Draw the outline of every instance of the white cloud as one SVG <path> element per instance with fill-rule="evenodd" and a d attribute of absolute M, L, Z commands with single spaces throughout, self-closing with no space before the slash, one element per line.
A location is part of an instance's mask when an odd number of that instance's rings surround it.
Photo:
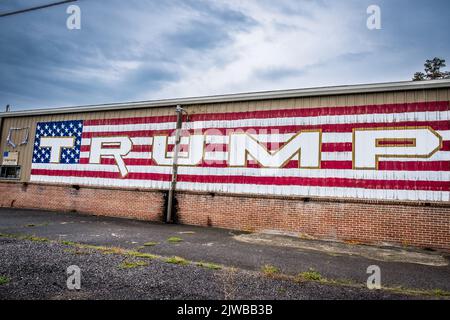
<path fill-rule="evenodd" d="M 336 75 L 327 74 L 320 66 L 340 56 L 368 52 L 372 45 L 363 35 L 365 25 L 358 25 L 366 13 L 356 11 L 354 7 L 333 1 L 324 6 L 320 1 L 282 1 L 278 2 L 252 1 L 220 1 L 215 4 L 238 11 L 254 20 L 256 24 L 245 30 L 230 30 L 231 43 L 189 56 L 184 56 L 179 66 L 181 76 L 179 80 L 171 83 L 151 95 L 161 97 L 188 96 L 277 89 L 325 84 Z M 278 74 L 278 76 L 270 77 L 271 73 Z M 284 72 L 286 76 L 279 76 Z"/>

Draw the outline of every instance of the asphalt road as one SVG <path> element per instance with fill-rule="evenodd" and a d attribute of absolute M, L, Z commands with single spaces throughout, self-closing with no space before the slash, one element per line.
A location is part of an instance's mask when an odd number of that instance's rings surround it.
<path fill-rule="evenodd" d="M 229 230 L 160 224 L 111 218 L 85 216 L 74 214 L 24 210 L 0 209 L 0 234 L 33 235 L 54 240 L 49 242 L 34 241 L 6 236 L 0 237 L 0 276 L 7 279 L 6 283 L 0 285 L 0 299 L 395 299 L 418 298 L 407 295 L 338 285 L 327 285 L 308 281 L 299 283 L 289 279 L 270 278 L 258 272 L 262 266 L 268 264 L 278 267 L 283 274 L 294 275 L 312 268 L 328 279 L 349 279 L 355 283 L 364 284 L 367 278 L 366 267 L 375 264 L 381 267 L 383 286 L 400 286 L 410 288 L 449 290 L 450 267 L 433 267 L 413 264 L 380 262 L 353 256 L 336 256 L 324 253 L 244 243 L 232 239 L 235 232 Z M 70 246 L 62 244 L 61 240 L 94 245 L 115 246 L 168 257 L 176 255 L 192 261 L 203 261 L 221 264 L 227 267 L 216 270 L 198 267 L 193 263 L 182 265 L 168 263 L 161 259 L 145 259 L 115 254 L 106 254 L 97 250 L 75 250 Z M 66 286 L 67 275 L 66 270 L 69 265 L 78 265 L 82 273 L 82 288 L 78 291 L 68 290 Z M 127 269 L 119 267 L 125 262 L 133 263 L 144 262 L 148 265 Z M 183 242 L 173 243 L 166 240 L 170 237 L 180 237 Z M 155 242 L 155 246 L 141 246 L 148 242 Z"/>

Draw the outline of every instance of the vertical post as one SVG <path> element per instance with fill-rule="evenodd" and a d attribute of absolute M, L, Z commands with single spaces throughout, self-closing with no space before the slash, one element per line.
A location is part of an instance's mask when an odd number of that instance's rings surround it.
<path fill-rule="evenodd" d="M 173 203 L 174 195 L 176 188 L 177 179 L 178 165 L 178 160 L 180 145 L 181 136 L 182 120 L 182 116 L 183 110 L 179 104 L 176 108 L 177 120 L 176 128 L 175 145 L 173 157 L 172 173 L 172 177 L 168 197 L 167 214 L 166 219 L 166 223 L 174 223 L 173 212 Z"/>

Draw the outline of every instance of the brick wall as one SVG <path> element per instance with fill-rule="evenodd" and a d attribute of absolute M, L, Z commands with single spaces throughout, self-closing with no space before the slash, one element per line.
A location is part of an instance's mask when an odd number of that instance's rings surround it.
<path fill-rule="evenodd" d="M 164 196 L 162 192 L 154 191 L 121 190 L 94 188 L 81 188 L 78 190 L 69 186 L 58 186 L 54 185 L 48 186 L 32 184 L 0 183 L 0 207 L 7 207 L 45 209 L 59 211 L 73 211 L 97 215 L 128 218 L 143 220 L 158 221 L 162 221 L 163 217 Z"/>
<path fill-rule="evenodd" d="M 185 224 L 218 227 L 250 231 L 277 230 L 312 236 L 317 238 L 368 243 L 384 243 L 450 250 L 450 205 L 438 205 L 430 206 L 415 204 L 407 204 L 366 201 L 305 200 L 290 198 L 272 198 L 179 192 L 177 196 L 178 204 L 178 222 Z M 154 221 L 162 221 L 164 208 L 164 192 L 150 191 L 86 188 L 76 189 L 64 186 L 25 185 L 16 183 L 0 183 L 0 207 L 12 207 L 72 211 L 94 214 Z"/>
<path fill-rule="evenodd" d="M 297 199 L 267 199 L 255 197 L 238 197 L 219 195 L 206 195 L 183 193 L 178 196 L 179 208 L 179 222 L 185 224 L 206 225 L 251 231 L 266 230 L 281 230 L 324 239 L 350 241 L 365 243 L 387 243 L 392 244 L 445 249 L 450 251 L 450 206 L 432 206 L 405 204 L 391 204 L 379 202 L 316 200 L 305 201 Z"/>

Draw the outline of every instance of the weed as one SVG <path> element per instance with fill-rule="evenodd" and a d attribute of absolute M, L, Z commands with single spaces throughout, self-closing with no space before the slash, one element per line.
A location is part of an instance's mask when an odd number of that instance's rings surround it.
<path fill-rule="evenodd" d="M 10 282 L 10 279 L 9 278 L 4 276 L 0 276 L 0 285 L 2 285 L 6 284 Z"/>
<path fill-rule="evenodd" d="M 199 262 L 195 264 L 199 267 L 201 267 L 212 270 L 219 270 L 223 268 L 219 265 L 213 263 L 203 262 Z"/>
<path fill-rule="evenodd" d="M 321 274 L 313 269 L 309 269 L 308 271 L 303 272 L 298 275 L 298 277 L 305 280 L 314 281 L 325 281 Z"/>
<path fill-rule="evenodd" d="M 64 240 L 63 241 L 62 239 L 61 244 L 69 246 L 75 246 L 76 244 L 75 242 Z"/>
<path fill-rule="evenodd" d="M 168 263 L 182 265 L 186 265 L 190 262 L 189 261 L 183 258 L 177 256 L 173 256 L 173 257 L 166 258 L 164 261 Z"/>
<path fill-rule="evenodd" d="M 145 245 L 143 246 L 155 246 L 160 243 L 156 242 L 147 242 L 143 244 Z"/>
<path fill-rule="evenodd" d="M 169 237 L 167 240 L 168 242 L 173 243 L 179 243 L 183 241 L 183 239 L 178 237 Z"/>
<path fill-rule="evenodd" d="M 49 242 L 50 240 L 46 238 L 34 236 L 25 236 L 22 238 L 21 239 L 37 242 Z"/>
<path fill-rule="evenodd" d="M 264 265 L 261 269 L 261 270 L 265 276 L 269 276 L 270 277 L 276 275 L 276 274 L 280 273 L 279 267 L 278 269 L 277 267 L 270 265 Z"/>
<path fill-rule="evenodd" d="M 129 251 L 125 253 L 125 254 L 130 256 L 140 258 L 153 259 L 157 259 L 158 257 L 158 256 L 151 254 L 147 253 L 143 253 L 135 251 Z"/>
<path fill-rule="evenodd" d="M 120 269 L 130 269 L 139 267 L 148 266 L 148 263 L 143 261 L 123 261 L 119 266 Z"/>

